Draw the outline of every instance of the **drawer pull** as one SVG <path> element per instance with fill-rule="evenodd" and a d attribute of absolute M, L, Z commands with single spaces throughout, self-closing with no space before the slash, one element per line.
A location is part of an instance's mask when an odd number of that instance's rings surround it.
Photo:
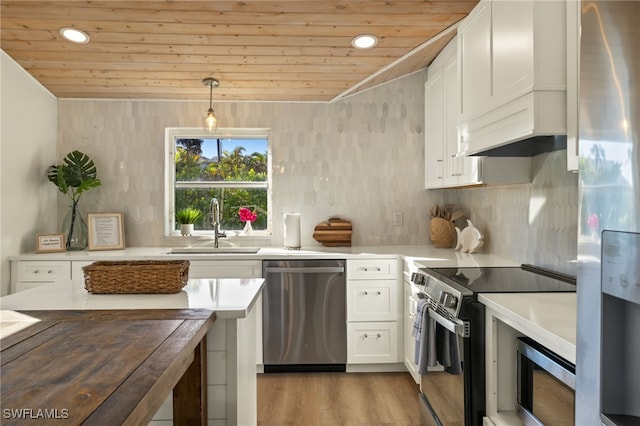
<path fill-rule="evenodd" d="M 380 295 L 383 294 L 379 291 L 376 291 L 375 293 L 376 295 Z M 369 292 L 367 291 L 363 291 L 363 293 L 365 296 L 369 294 Z"/>
<path fill-rule="evenodd" d="M 380 272 L 381 270 L 381 268 L 379 267 L 372 268 L 364 267 L 360 269 L 364 272 L 374 271 L 372 272 Z"/>
<path fill-rule="evenodd" d="M 381 338 L 381 334 L 379 333 L 378 333 L 374 336 L 377 338 Z M 364 338 L 368 338 L 369 336 L 366 332 L 363 336 Z"/>
<path fill-rule="evenodd" d="M 54 272 L 54 270 L 48 270 L 47 273 L 49 274 L 53 274 Z"/>

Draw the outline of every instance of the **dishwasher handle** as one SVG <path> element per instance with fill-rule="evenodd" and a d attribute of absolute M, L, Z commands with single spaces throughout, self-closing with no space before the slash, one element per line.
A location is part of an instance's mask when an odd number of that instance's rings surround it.
<path fill-rule="evenodd" d="M 265 267 L 265 273 L 329 273 L 344 273 L 345 269 L 344 267 Z"/>

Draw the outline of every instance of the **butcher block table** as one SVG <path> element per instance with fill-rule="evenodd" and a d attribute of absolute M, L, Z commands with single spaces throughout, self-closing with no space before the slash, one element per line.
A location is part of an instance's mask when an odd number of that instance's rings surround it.
<path fill-rule="evenodd" d="M 207 423 L 206 367 L 206 334 L 216 318 L 214 311 L 203 309 L 144 309 L 140 310 L 90 310 L 0 311 L 0 384 L 1 388 L 0 401 L 3 425 L 81 424 L 90 425 L 138 425 L 148 423 L 173 388 L 174 425 L 203 425 Z"/>

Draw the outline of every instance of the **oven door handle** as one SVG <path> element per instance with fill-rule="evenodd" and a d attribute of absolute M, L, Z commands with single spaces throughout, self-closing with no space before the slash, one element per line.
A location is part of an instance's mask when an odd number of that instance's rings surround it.
<path fill-rule="evenodd" d="M 446 329 L 462 337 L 469 337 L 469 322 L 458 319 L 454 320 L 446 318 L 442 316 L 435 311 L 429 307 L 428 312 L 430 317 L 436 322 L 442 326 Z"/>

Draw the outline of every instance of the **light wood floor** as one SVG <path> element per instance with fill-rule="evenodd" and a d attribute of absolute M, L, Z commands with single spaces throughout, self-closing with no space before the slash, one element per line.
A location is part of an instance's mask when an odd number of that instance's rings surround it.
<path fill-rule="evenodd" d="M 291 426 L 295 425 L 314 426 L 336 425 L 353 426 L 363 426 L 386 425 L 400 426 L 419 425 L 418 393 L 419 389 L 408 373 L 272 373 L 258 375 L 258 426 Z"/>

